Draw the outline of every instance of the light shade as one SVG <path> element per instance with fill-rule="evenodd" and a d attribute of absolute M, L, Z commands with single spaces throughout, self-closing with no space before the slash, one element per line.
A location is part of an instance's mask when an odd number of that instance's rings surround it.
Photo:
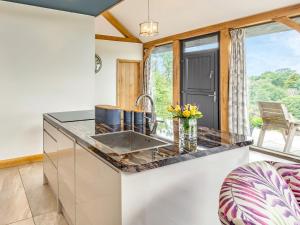
<path fill-rule="evenodd" d="M 158 22 L 155 22 L 150 20 L 145 22 L 144 22 L 140 24 L 140 36 L 154 36 L 158 34 L 159 33 L 158 30 Z"/>

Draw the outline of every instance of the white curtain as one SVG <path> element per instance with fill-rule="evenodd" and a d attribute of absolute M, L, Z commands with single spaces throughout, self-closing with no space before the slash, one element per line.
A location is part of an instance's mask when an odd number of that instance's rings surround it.
<path fill-rule="evenodd" d="M 151 96 L 152 96 L 151 89 L 151 54 L 149 53 L 148 57 L 145 59 L 144 64 L 143 82 L 143 94 L 147 94 Z M 143 107 L 146 111 L 150 111 L 151 109 L 150 104 L 148 99 L 144 98 L 143 103 Z"/>
<path fill-rule="evenodd" d="M 235 29 L 230 31 L 231 39 L 231 53 L 229 79 L 229 131 L 233 133 L 244 135 L 249 135 L 249 122 L 248 113 L 247 106 L 248 108 L 247 97 L 247 81 L 245 61 L 245 47 L 244 43 L 245 35 L 245 29 Z"/>

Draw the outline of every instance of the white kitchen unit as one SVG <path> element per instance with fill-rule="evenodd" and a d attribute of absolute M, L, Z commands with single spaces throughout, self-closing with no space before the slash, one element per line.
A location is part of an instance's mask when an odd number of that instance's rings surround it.
<path fill-rule="evenodd" d="M 235 168 L 249 162 L 249 143 L 246 139 L 242 141 L 236 136 L 225 137 L 223 133 L 220 139 L 210 134 L 217 135 L 216 133 L 210 133 L 203 137 L 206 146 L 211 146 L 205 149 L 202 147 L 198 152 L 190 153 L 175 153 L 170 150 L 169 155 L 167 149 L 162 149 L 163 157 L 155 151 L 144 152 L 124 155 L 117 155 L 106 150 L 89 137 L 98 133 L 97 129 L 103 131 L 104 127 L 98 127 L 94 121 L 86 121 L 62 123 L 44 114 L 44 172 L 45 180 L 52 188 L 58 199 L 58 208 L 65 216 L 70 225 L 200 225 L 215 225 L 220 224 L 218 217 L 218 201 L 221 185 L 228 173 Z M 235 143 L 229 144 L 228 139 L 237 140 L 242 143 L 240 147 Z M 208 137 L 212 138 L 211 142 L 207 145 Z M 226 144 L 216 142 L 225 140 Z M 121 141 L 116 138 L 115 142 Z"/>

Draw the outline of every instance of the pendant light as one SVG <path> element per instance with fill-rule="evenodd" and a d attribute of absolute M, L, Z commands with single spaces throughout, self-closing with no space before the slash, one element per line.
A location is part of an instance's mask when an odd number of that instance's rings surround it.
<path fill-rule="evenodd" d="M 142 23 L 140 23 L 140 36 L 142 36 L 149 37 L 157 35 L 159 33 L 158 30 L 158 22 L 157 22 L 150 20 L 150 5 L 149 0 L 148 1 L 148 20 Z"/>

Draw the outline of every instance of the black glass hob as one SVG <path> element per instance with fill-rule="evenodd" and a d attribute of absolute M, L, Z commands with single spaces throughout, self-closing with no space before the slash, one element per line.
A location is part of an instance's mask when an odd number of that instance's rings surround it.
<path fill-rule="evenodd" d="M 85 110 L 83 111 L 73 111 L 61 112 L 49 113 L 48 115 L 52 117 L 62 123 L 79 121 L 92 120 L 96 119 L 95 118 L 95 111 L 93 110 Z"/>

